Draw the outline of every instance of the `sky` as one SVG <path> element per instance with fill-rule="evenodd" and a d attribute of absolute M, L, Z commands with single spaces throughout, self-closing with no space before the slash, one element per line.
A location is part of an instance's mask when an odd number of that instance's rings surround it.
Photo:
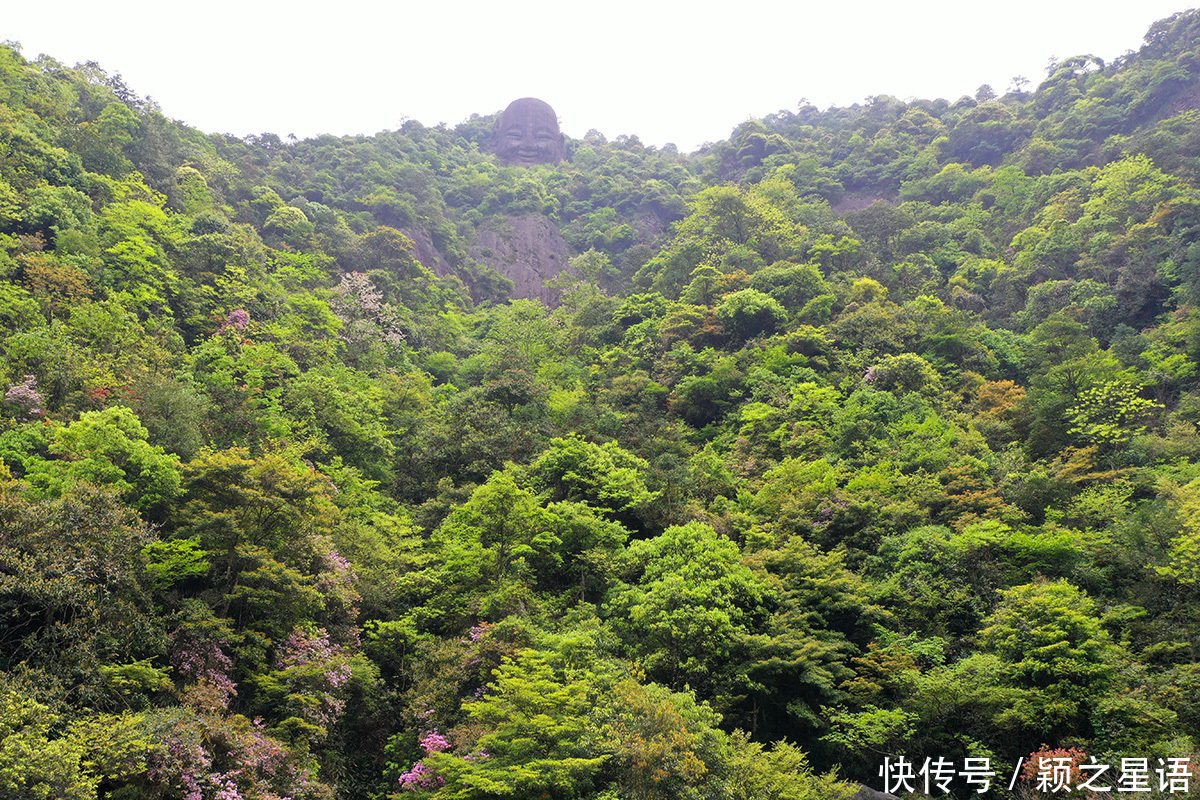
<path fill-rule="evenodd" d="M 565 134 L 578 138 L 594 128 L 609 138 L 634 134 L 646 145 L 676 144 L 684 152 L 723 138 L 745 120 L 796 107 L 805 99 L 821 108 L 850 105 L 874 96 L 955 100 L 987 83 L 1002 95 L 1019 74 L 1037 86 L 1050 59 L 1090 53 L 1108 61 L 1138 47 L 1152 22 L 1191 7 L 1196 0 L 1010 0 L 986 3 L 969 0 L 727 0 L 713 3 L 628 0 L 504 3 L 473 0 L 348 0 L 317 4 L 228 0 L 180 3 L 139 0 L 0 0 L 0 40 L 20 42 L 26 59 L 44 53 L 67 65 L 94 60 L 140 95 L 152 98 L 167 116 L 213 134 L 367 135 L 396 128 L 410 118 L 432 127 L 502 110 L 512 99 L 535 95 L 554 106 Z"/>

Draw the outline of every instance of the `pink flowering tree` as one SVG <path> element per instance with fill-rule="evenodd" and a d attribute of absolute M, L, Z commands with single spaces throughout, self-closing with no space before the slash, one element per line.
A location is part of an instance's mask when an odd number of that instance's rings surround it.
<path fill-rule="evenodd" d="M 246 330 L 250 321 L 250 317 L 249 313 L 242 309 L 231 311 L 227 316 L 225 322 L 225 326 L 230 327 L 240 332 Z"/>
<path fill-rule="evenodd" d="M 153 797 L 180 797 L 184 800 L 289 800 L 293 798 L 332 798 L 331 789 L 319 781 L 317 763 L 304 748 L 293 749 L 267 732 L 261 720 L 252 721 L 241 715 L 176 708 L 157 713 L 148 719 L 148 736 L 160 745 L 148 758 L 146 776 Z"/>
<path fill-rule="evenodd" d="M 325 629 L 308 629 L 298 626 L 277 649 L 275 671 L 264 683 L 264 688 L 281 688 L 286 695 L 282 705 L 288 713 L 316 729 L 315 735 L 323 735 L 339 720 L 344 710 L 352 671 L 350 662 L 351 654 L 346 647 L 332 643 Z"/>
<path fill-rule="evenodd" d="M 357 588 L 358 578 L 348 560 L 331 547 L 321 558 L 323 569 L 319 572 L 316 587 L 322 596 L 326 614 L 326 621 L 333 621 L 338 629 L 348 630 L 348 637 L 353 644 L 358 642 L 358 631 L 354 624 L 359 615 L 359 605 L 361 598 Z"/>
<path fill-rule="evenodd" d="M 356 361 L 366 358 L 375 348 L 381 348 L 385 351 L 401 348 L 406 342 L 405 328 L 410 324 L 403 311 L 384 301 L 382 294 L 369 276 L 361 272 L 352 272 L 342 275 L 332 307 L 333 312 L 343 324 L 341 336 L 349 356 Z"/>
<path fill-rule="evenodd" d="M 170 634 L 171 653 L 170 660 L 184 684 L 182 695 L 185 702 L 194 707 L 206 710 L 226 709 L 237 692 L 237 684 L 230 678 L 233 664 L 227 653 L 230 645 L 218 628 L 185 625 L 177 628 Z"/>
<path fill-rule="evenodd" d="M 444 785 L 445 780 L 422 760 L 415 762 L 409 770 L 399 776 L 399 785 L 402 790 L 413 791 L 432 790 Z M 427 756 L 432 754 L 446 752 L 451 749 L 449 741 L 437 731 L 433 730 L 425 733 L 420 740 L 420 746 Z"/>
<path fill-rule="evenodd" d="M 26 374 L 22 382 L 10 386 L 5 392 L 4 400 L 16 409 L 20 421 L 28 421 L 33 418 L 45 416 L 43 407 L 44 399 L 38 388 L 35 376 Z"/>

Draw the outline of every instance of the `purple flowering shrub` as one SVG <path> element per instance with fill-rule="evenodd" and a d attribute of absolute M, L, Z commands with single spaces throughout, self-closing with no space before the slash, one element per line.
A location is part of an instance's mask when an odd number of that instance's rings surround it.
<path fill-rule="evenodd" d="M 337 637 L 347 639 L 353 644 L 358 645 L 358 631 L 353 622 L 358 619 L 361 596 L 357 589 L 358 579 L 349 561 L 331 547 L 320 559 L 322 568 L 319 572 L 316 587 L 323 597 L 326 619 L 337 622 L 337 628 L 344 630 L 344 636 Z"/>
<path fill-rule="evenodd" d="M 444 784 L 445 780 L 422 760 L 417 760 L 410 769 L 400 775 L 398 781 L 401 788 L 408 791 L 418 791 L 426 789 L 435 789 Z M 424 734 L 418 744 L 427 755 L 449 751 L 451 747 L 450 742 L 435 729 Z"/>
<path fill-rule="evenodd" d="M 237 693 L 237 686 L 230 676 L 233 664 L 226 652 L 229 644 L 215 632 L 198 626 L 181 626 L 170 634 L 171 662 L 184 682 L 182 697 L 186 703 L 198 709 L 213 710 L 228 708 L 230 701 Z"/>
<path fill-rule="evenodd" d="M 38 391 L 36 378 L 32 375 L 25 375 L 21 383 L 11 385 L 5 393 L 4 398 L 6 402 L 16 407 L 21 421 L 28 421 L 35 417 L 42 417 L 45 413 L 42 407 L 44 400 L 43 395 Z"/>
<path fill-rule="evenodd" d="M 242 309 L 231 311 L 227 316 L 225 322 L 226 326 L 231 327 L 240 332 L 246 330 L 250 321 L 250 317 L 249 313 Z"/>
<path fill-rule="evenodd" d="M 251 721 L 240 715 L 174 709 L 155 716 L 151 723 L 151 735 L 161 745 L 148 760 L 146 778 L 156 792 L 154 796 L 181 797 L 185 800 L 331 800 L 332 790 L 316 778 L 317 768 L 309 753 L 292 750 L 265 730 L 261 720 Z"/>
<path fill-rule="evenodd" d="M 288 711 L 305 722 L 326 731 L 340 719 L 345 707 L 352 670 L 350 664 L 351 652 L 346 648 L 331 642 L 328 633 L 323 629 L 308 630 L 298 626 L 277 649 L 275 679 L 286 687 L 288 693 L 285 705 Z"/>

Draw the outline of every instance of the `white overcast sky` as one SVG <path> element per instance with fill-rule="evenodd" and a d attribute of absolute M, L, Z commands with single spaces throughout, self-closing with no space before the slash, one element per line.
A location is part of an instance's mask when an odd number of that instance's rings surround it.
<path fill-rule="evenodd" d="M 461 0 L 303 2 L 123 0 L 0 0 L 0 39 L 20 42 L 27 59 L 45 53 L 69 65 L 92 60 L 121 75 L 133 90 L 158 102 L 166 115 L 213 134 L 370 134 L 397 127 L 406 119 L 454 125 L 475 113 L 490 114 L 522 96 L 538 96 L 555 107 L 565 133 L 578 138 L 594 127 L 610 138 L 634 133 L 646 144 L 676 143 L 684 151 L 728 136 L 741 121 L 781 110 L 794 110 L 803 97 L 820 107 L 845 106 L 875 95 L 956 99 L 987 82 L 1002 94 L 1017 74 L 1039 84 L 1049 58 L 1091 53 L 1107 60 L 1138 48 L 1151 22 L 1195 5 L 1196 0 L 1010 0 L 984 3 L 977 0 L 693 0 L 686 2 L 647 0 L 488 2 Z"/>

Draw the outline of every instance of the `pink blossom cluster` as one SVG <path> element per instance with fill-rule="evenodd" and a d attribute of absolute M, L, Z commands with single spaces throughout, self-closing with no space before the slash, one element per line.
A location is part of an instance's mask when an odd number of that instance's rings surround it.
<path fill-rule="evenodd" d="M 222 775 L 216 778 L 215 782 L 218 790 L 214 796 L 213 800 L 244 800 L 239 790 L 236 782 L 227 776 Z"/>
<path fill-rule="evenodd" d="M 399 784 L 402 789 L 413 791 L 436 788 L 444 784 L 444 779 L 439 776 L 427 765 L 420 760 L 413 764 L 411 768 L 399 777 Z M 450 749 L 450 742 L 435 729 L 424 734 L 419 743 L 422 748 L 428 754 L 446 751 Z"/>
<path fill-rule="evenodd" d="M 165 735 L 165 746 L 162 750 L 152 754 L 147 765 L 147 776 L 152 782 L 168 785 L 178 783 L 185 791 L 184 800 L 204 800 L 201 781 L 207 777 L 212 767 L 212 757 L 200 741 L 199 731 L 191 727 L 178 724 Z"/>
<path fill-rule="evenodd" d="M 259 789 L 265 791 L 266 780 L 285 773 L 287 765 L 288 752 L 278 740 L 266 736 L 261 719 L 254 719 L 253 728 L 236 730 L 226 743 L 230 756 L 238 766 L 228 774 L 247 779 Z"/>
<path fill-rule="evenodd" d="M 238 331 L 244 331 L 247 327 L 250 321 L 250 314 L 243 309 L 239 309 L 233 311 L 228 314 L 225 321 L 225 325 L 233 328 Z"/>
<path fill-rule="evenodd" d="M 35 416 L 44 416 L 44 411 L 41 407 L 44 399 L 42 395 L 38 390 L 35 375 L 25 375 L 23 381 L 18 384 L 14 384 L 5 392 L 4 399 L 8 402 L 13 404 L 22 410 L 22 420 L 26 421 Z"/>
<path fill-rule="evenodd" d="M 326 610 L 332 613 L 339 613 L 344 620 L 352 621 L 358 618 L 358 606 L 361 596 L 357 590 L 357 577 L 349 561 L 332 548 L 321 559 L 325 568 L 321 573 L 317 587 L 325 598 Z M 357 644 L 357 628 L 351 631 L 351 639 Z"/>
<path fill-rule="evenodd" d="M 410 791 L 418 791 L 424 789 L 433 789 L 445 784 L 444 779 L 438 775 L 422 761 L 417 761 L 410 770 L 402 774 L 399 778 L 399 784 L 402 789 Z"/>
<path fill-rule="evenodd" d="M 389 345 L 398 346 L 404 343 L 405 336 L 401 328 L 400 320 L 394 308 L 383 302 L 383 295 L 368 276 L 360 272 L 342 274 L 337 291 L 340 296 L 333 306 L 334 314 L 346 324 L 346 336 L 356 339 L 379 338 Z"/>
<path fill-rule="evenodd" d="M 420 741 L 420 745 L 427 753 L 444 752 L 450 748 L 450 744 L 448 740 L 435 730 L 427 733 Z"/>
<path fill-rule="evenodd" d="M 152 752 L 148 760 L 146 776 L 153 787 L 154 796 L 182 797 L 187 800 L 291 800 L 295 797 L 329 797 L 328 788 L 315 781 L 311 771 L 298 766 L 284 744 L 268 735 L 260 719 L 248 724 L 241 716 L 226 716 L 224 712 L 186 712 L 180 711 L 157 733 L 163 747 Z"/>
<path fill-rule="evenodd" d="M 350 562 L 344 557 L 339 554 L 336 550 L 330 549 L 328 553 L 324 555 L 325 566 L 331 571 L 339 575 L 346 574 L 352 574 Z"/>
<path fill-rule="evenodd" d="M 344 709 L 346 700 L 339 691 L 347 684 L 352 674 L 348 652 L 342 647 L 332 643 L 325 629 L 308 630 L 297 626 L 277 651 L 276 668 L 284 673 L 283 679 L 293 694 L 313 698 L 317 703 L 303 703 L 300 709 L 300 716 L 310 723 L 327 728 L 339 719 Z"/>
<path fill-rule="evenodd" d="M 200 690 L 188 693 L 198 706 L 209 708 L 227 708 L 232 697 L 237 694 L 237 685 L 230 677 L 232 662 L 219 643 L 211 638 L 201 638 L 193 631 L 178 628 L 169 636 L 173 646 L 171 661 L 180 675 Z"/>
<path fill-rule="evenodd" d="M 355 310 L 368 317 L 374 317 L 384 310 L 383 296 L 367 274 L 355 271 L 342 275 L 337 290 L 344 304 L 353 304 Z M 346 312 L 351 309 L 338 309 Z"/>

